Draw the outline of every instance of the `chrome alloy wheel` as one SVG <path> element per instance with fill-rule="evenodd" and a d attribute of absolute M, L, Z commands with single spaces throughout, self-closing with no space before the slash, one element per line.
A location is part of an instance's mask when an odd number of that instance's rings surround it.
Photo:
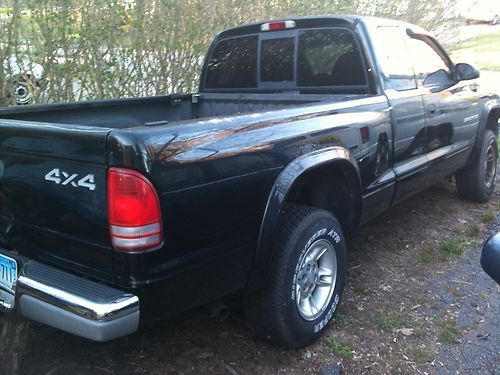
<path fill-rule="evenodd" d="M 494 182 L 496 169 L 496 156 L 495 149 L 493 144 L 490 144 L 488 147 L 485 160 L 485 181 L 484 179 L 485 186 L 488 190 L 491 187 Z"/>
<path fill-rule="evenodd" d="M 337 259 L 335 249 L 329 241 L 321 239 L 311 244 L 302 259 L 300 264 L 295 286 L 296 300 L 297 308 L 302 318 L 308 321 L 312 321 L 318 318 L 326 309 L 330 302 L 335 287 L 337 276 Z"/>

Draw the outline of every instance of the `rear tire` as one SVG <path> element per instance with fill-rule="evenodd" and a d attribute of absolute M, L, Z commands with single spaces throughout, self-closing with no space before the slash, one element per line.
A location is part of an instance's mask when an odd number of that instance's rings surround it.
<path fill-rule="evenodd" d="M 316 208 L 301 206 L 291 206 L 286 208 L 274 248 L 269 280 L 264 290 L 248 298 L 246 306 L 248 316 L 258 337 L 284 347 L 300 348 L 310 344 L 320 337 L 334 316 L 340 301 L 345 284 L 346 268 L 346 245 L 340 225 L 333 215 L 326 211 Z"/>
<path fill-rule="evenodd" d="M 497 171 L 497 161 L 498 153 L 496 139 L 494 134 L 491 130 L 487 129 L 484 135 L 479 155 L 473 163 L 459 171 L 455 175 L 456 183 L 458 194 L 461 199 L 469 200 L 479 202 L 486 202 L 492 194 L 495 188 Z"/>

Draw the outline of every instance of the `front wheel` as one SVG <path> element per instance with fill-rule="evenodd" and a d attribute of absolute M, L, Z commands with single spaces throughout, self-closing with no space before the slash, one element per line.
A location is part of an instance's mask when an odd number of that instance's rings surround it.
<path fill-rule="evenodd" d="M 339 222 L 329 212 L 316 208 L 300 206 L 291 206 L 286 208 L 280 229 L 275 244 L 271 267 L 271 273 L 268 284 L 263 291 L 250 297 L 247 303 L 247 311 L 257 335 L 261 338 L 286 347 L 299 348 L 312 343 L 322 334 L 333 317 L 340 302 L 345 283 L 346 271 L 346 245 Z"/>
<path fill-rule="evenodd" d="M 488 129 L 484 134 L 479 154 L 476 159 L 472 164 L 457 172 L 455 175 L 457 190 L 460 198 L 480 202 L 486 202 L 492 194 L 495 188 L 497 172 L 497 158 L 498 154 L 496 138 L 494 133 Z"/>

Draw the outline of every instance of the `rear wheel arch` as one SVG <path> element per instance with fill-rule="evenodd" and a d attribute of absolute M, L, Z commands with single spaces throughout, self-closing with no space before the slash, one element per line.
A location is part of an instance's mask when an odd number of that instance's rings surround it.
<path fill-rule="evenodd" d="M 303 173 L 293 184 L 286 199 L 286 204 L 294 204 L 310 206 L 323 209 L 333 214 L 339 222 L 343 230 L 346 235 L 352 234 L 358 227 L 361 215 L 361 187 L 357 171 L 350 162 L 343 160 L 336 160 L 310 169 Z"/>
<path fill-rule="evenodd" d="M 327 210 L 335 216 L 341 225 L 343 231 L 347 234 L 353 233 L 357 228 L 360 222 L 362 205 L 361 184 L 356 163 L 350 159 L 349 152 L 341 147 L 332 147 L 334 148 L 301 156 L 288 164 L 278 177 L 269 196 L 260 230 L 255 259 L 247 286 L 248 291 L 254 291 L 260 288 L 268 278 L 269 262 L 271 258 L 275 236 L 279 228 L 280 222 L 284 208 L 289 204 L 310 206 Z M 330 196 L 336 201 L 331 202 Z"/>

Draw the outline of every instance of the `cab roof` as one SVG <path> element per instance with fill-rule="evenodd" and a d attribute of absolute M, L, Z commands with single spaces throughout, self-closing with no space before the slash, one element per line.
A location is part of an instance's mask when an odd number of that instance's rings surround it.
<path fill-rule="evenodd" d="M 273 22 L 287 21 L 290 20 L 296 23 L 295 29 L 326 27 L 339 26 L 348 27 L 354 29 L 359 22 L 372 26 L 386 25 L 401 26 L 409 28 L 415 33 L 422 34 L 429 34 L 426 31 L 418 26 L 402 21 L 386 18 L 370 16 L 350 15 L 339 14 L 337 15 L 311 16 L 299 17 L 293 17 L 265 20 L 260 22 L 242 25 L 222 31 L 216 36 L 220 39 L 262 32 L 260 28 L 262 24 Z"/>

